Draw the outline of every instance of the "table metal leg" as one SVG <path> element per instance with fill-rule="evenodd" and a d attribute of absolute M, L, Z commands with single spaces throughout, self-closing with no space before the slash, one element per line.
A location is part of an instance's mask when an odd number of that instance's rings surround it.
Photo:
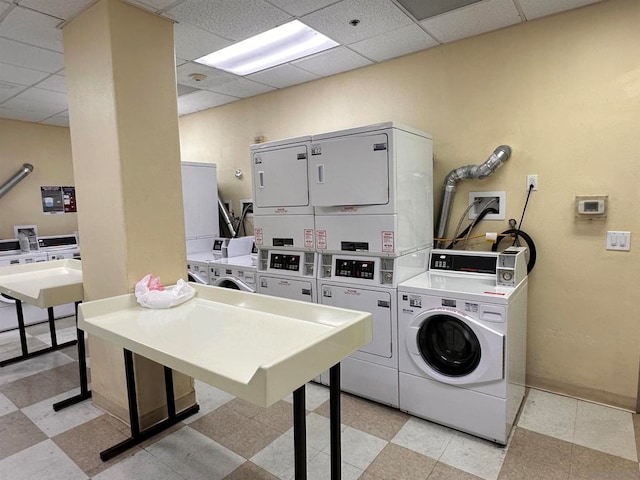
<path fill-rule="evenodd" d="M 88 379 L 86 361 L 86 356 L 84 331 L 77 327 L 78 311 L 78 306 L 80 302 L 76 302 L 75 306 L 77 342 L 79 371 L 80 387 L 80 394 L 56 403 L 53 406 L 54 411 L 58 411 L 67 407 L 78 403 L 87 399 L 91 398 L 92 394 L 88 387 Z"/>
<path fill-rule="evenodd" d="M 52 347 L 57 347 L 57 338 L 55 326 L 55 319 L 53 307 L 48 307 L 47 309 L 48 315 L 48 319 L 50 332 L 51 344 Z"/>
<path fill-rule="evenodd" d="M 293 392 L 293 406 L 294 440 L 295 480 L 307 480 L 307 474 L 306 427 L 306 411 L 305 386 L 304 384 Z"/>
<path fill-rule="evenodd" d="M 29 352 L 28 350 L 22 305 L 22 301 L 15 299 L 16 311 L 18 319 L 18 325 L 22 354 L 12 358 L 0 361 L 0 367 L 2 367 L 44 354 L 57 350 L 59 350 L 76 344 L 77 340 L 73 340 L 62 344 L 58 344 L 55 335 L 55 327 L 52 320 L 53 316 L 53 309 L 49 308 L 49 319 L 50 329 L 52 329 L 52 346 L 41 349 L 34 352 Z"/>
<path fill-rule="evenodd" d="M 341 480 L 341 434 L 340 385 L 340 365 L 339 363 L 330 368 L 330 434 L 331 476 L 331 480 Z"/>
<path fill-rule="evenodd" d="M 199 411 L 199 405 L 195 404 L 176 414 L 175 407 L 175 398 L 173 390 L 173 385 L 172 370 L 165 366 L 165 390 L 167 397 L 168 413 L 168 417 L 164 420 L 144 430 L 140 430 L 133 357 L 133 353 L 124 348 L 126 381 L 129 406 L 129 411 L 131 431 L 131 437 L 120 443 L 101 452 L 100 457 L 104 462 L 135 446 Z"/>

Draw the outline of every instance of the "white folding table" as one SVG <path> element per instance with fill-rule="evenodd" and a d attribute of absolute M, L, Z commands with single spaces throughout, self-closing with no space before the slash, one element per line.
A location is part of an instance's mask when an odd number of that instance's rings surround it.
<path fill-rule="evenodd" d="M 331 479 L 340 479 L 340 378 L 339 361 L 372 340 L 372 314 L 321 305 L 190 283 L 196 290 L 196 296 L 184 304 L 168 309 L 147 309 L 138 305 L 133 294 L 82 303 L 79 309 L 79 328 L 124 348 L 131 431 L 129 439 L 101 453 L 101 459 L 106 460 L 198 411 L 196 404 L 179 413 L 175 411 L 172 370 L 176 370 L 265 408 L 293 392 L 295 464 L 296 480 L 306 479 L 305 384 L 329 368 L 331 373 L 330 399 L 331 461 Z M 133 352 L 164 365 L 168 415 L 164 421 L 144 431 L 140 431 L 133 364 Z"/>
<path fill-rule="evenodd" d="M 91 397 L 91 393 L 88 388 L 84 339 L 84 332 L 76 328 L 77 339 L 60 344 L 57 341 L 54 320 L 54 306 L 70 303 L 76 303 L 76 320 L 78 304 L 83 300 L 82 270 L 80 260 L 65 259 L 55 261 L 5 266 L 0 268 L 0 293 L 14 299 L 16 308 L 22 355 L 0 361 L 0 368 L 4 366 L 67 347 L 77 343 L 78 347 L 80 383 L 81 394 L 55 404 L 53 409 L 58 410 Z M 35 306 L 48 309 L 49 327 L 52 346 L 32 352 L 28 351 L 22 306 L 22 302 L 26 302 Z"/>

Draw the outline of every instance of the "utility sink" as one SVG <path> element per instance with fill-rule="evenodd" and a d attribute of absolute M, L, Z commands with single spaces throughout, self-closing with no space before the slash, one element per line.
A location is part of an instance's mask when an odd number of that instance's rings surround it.
<path fill-rule="evenodd" d="M 82 268 L 79 260 L 66 259 L 46 262 L 5 266 L 0 268 L 0 292 L 11 297 L 41 308 L 47 308 L 83 300 Z"/>
<path fill-rule="evenodd" d="M 371 341 L 372 337 L 372 318 L 370 313 L 356 311 L 191 283 L 197 295 L 184 304 L 168 309 L 148 309 L 138 305 L 135 296 L 131 294 L 83 303 L 79 308 L 79 328 L 157 362 L 263 407 L 271 405 Z"/>

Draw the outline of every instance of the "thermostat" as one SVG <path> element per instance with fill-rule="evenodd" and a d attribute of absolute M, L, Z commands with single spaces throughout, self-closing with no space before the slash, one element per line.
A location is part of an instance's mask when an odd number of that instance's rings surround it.
<path fill-rule="evenodd" d="M 585 195 L 581 195 L 576 197 L 576 216 L 580 218 L 590 219 L 597 218 L 602 218 L 606 217 L 607 201 L 608 195 L 587 196 Z"/>

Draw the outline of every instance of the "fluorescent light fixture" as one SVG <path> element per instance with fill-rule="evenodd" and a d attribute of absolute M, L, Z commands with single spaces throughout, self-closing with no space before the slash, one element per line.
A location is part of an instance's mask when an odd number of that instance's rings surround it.
<path fill-rule="evenodd" d="M 307 26 L 298 20 L 295 20 L 232 45 L 197 59 L 194 61 L 199 63 L 238 75 L 243 76 L 329 49 L 339 44 Z"/>

